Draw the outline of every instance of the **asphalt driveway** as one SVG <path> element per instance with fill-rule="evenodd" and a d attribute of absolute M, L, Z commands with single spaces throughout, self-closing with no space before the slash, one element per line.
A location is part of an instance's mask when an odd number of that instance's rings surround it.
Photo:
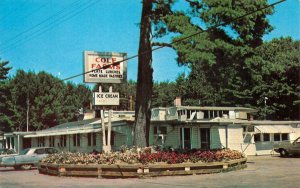
<path fill-rule="evenodd" d="M 300 187 L 300 157 L 281 158 L 277 156 L 254 156 L 248 158 L 247 168 L 242 170 L 231 172 L 215 174 L 184 176 L 156 177 L 155 178 L 139 179 L 135 178 L 131 179 L 105 179 L 89 178 L 67 177 L 58 177 L 39 174 L 37 169 L 26 171 L 17 171 L 12 168 L 6 168 L 0 167 L 0 188 L 13 187 L 95 187 L 141 187 L 145 188 L 150 187 L 173 187 L 171 188 L 180 187 L 273 187 Z"/>

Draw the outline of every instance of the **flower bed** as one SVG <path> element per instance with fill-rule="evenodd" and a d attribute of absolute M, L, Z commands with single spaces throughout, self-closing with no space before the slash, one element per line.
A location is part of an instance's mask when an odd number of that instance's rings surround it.
<path fill-rule="evenodd" d="M 186 151 L 176 152 L 164 151 L 152 152 L 148 149 L 140 151 L 136 150 L 128 150 L 119 152 L 96 154 L 72 153 L 62 153 L 50 155 L 42 160 L 38 168 L 40 173 L 61 176 L 81 176 L 104 177 L 119 177 L 123 178 L 130 177 L 147 177 L 173 175 L 185 175 L 222 172 L 245 168 L 246 166 L 246 158 L 244 158 L 242 154 L 236 151 L 228 150 L 198 151 Z"/>
<path fill-rule="evenodd" d="M 226 149 L 227 150 L 220 150 L 202 151 L 198 150 L 194 151 L 183 151 L 179 152 L 171 151 L 162 151 L 152 152 L 146 149 L 142 151 L 134 151 L 130 150 L 121 152 L 103 153 L 97 154 L 75 153 L 62 153 L 54 154 L 50 155 L 42 160 L 42 163 L 61 164 L 146 164 L 157 163 L 176 164 L 189 162 L 194 163 L 203 162 L 201 163 L 214 162 L 219 162 L 240 159 L 244 157 L 240 152 Z"/>

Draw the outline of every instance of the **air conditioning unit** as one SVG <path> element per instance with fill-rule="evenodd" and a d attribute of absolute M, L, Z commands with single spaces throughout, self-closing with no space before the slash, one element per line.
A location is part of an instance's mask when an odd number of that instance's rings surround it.
<path fill-rule="evenodd" d="M 197 119 L 204 119 L 204 112 L 200 111 L 198 112 L 197 112 L 196 116 L 197 114 Z"/>

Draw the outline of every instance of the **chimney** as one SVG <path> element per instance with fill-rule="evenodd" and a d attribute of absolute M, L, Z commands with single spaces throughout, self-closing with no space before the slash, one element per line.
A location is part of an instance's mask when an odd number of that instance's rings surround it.
<path fill-rule="evenodd" d="M 176 99 L 174 101 L 174 105 L 177 106 L 181 106 L 181 97 L 176 97 Z"/>

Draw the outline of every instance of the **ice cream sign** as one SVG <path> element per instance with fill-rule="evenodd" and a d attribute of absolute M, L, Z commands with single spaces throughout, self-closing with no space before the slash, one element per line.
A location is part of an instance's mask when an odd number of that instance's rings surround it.
<path fill-rule="evenodd" d="M 120 63 L 116 63 L 121 61 L 122 61 L 127 58 L 127 54 L 126 53 L 104 52 L 84 51 L 84 70 L 86 74 L 84 76 L 84 82 L 89 83 L 121 83 L 122 81 L 127 79 L 127 62 L 125 61 Z"/>
<path fill-rule="evenodd" d="M 119 105 L 119 93 L 117 92 L 94 92 L 93 95 L 93 105 L 102 105 L 100 106 L 107 105 Z"/>

